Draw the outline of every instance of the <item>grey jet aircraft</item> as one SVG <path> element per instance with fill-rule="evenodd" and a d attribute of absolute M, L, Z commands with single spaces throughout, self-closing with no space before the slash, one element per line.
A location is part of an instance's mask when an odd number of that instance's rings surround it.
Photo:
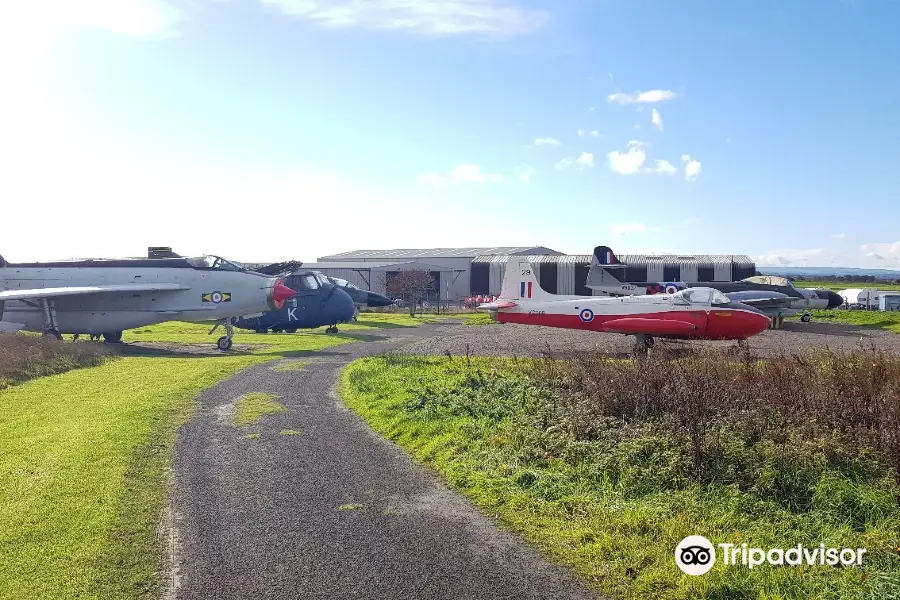
<path fill-rule="evenodd" d="M 279 279 L 251 271 L 218 256 L 176 257 L 167 258 L 93 259 L 27 263 L 9 263 L 0 256 L 0 331 L 14 332 L 21 329 L 40 332 L 49 337 L 61 339 L 63 333 L 101 335 L 110 343 L 120 342 L 124 330 L 170 321 L 217 321 L 210 334 L 223 324 L 227 334 L 218 339 L 217 346 L 224 351 L 231 348 L 233 333 L 232 318 L 280 308 L 295 293 Z"/>

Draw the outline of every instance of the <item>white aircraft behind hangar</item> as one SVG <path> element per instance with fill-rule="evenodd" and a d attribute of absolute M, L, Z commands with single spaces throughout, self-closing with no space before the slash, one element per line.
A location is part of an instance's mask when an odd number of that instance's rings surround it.
<path fill-rule="evenodd" d="M 231 348 L 233 332 L 231 318 L 280 309 L 295 292 L 283 284 L 281 279 L 254 272 L 217 256 L 165 258 L 99 259 L 10 264 L 0 256 L 0 331 L 13 332 L 24 329 L 60 339 L 62 333 L 103 335 L 108 342 L 120 342 L 123 330 L 175 320 L 196 321 L 218 320 L 211 333 L 221 324 L 225 326 L 226 333 L 216 344 L 223 351 Z"/>

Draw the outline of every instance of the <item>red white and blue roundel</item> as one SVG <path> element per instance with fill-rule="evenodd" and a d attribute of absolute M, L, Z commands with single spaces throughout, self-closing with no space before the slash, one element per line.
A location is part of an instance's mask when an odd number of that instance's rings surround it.
<path fill-rule="evenodd" d="M 589 309 L 583 309 L 579 314 L 579 316 L 582 321 L 587 323 L 592 321 L 594 317 L 593 311 Z"/>
<path fill-rule="evenodd" d="M 673 294 L 679 291 L 679 287 L 675 284 L 671 283 L 667 283 L 666 285 L 665 283 L 665 293 L 668 294 Z"/>

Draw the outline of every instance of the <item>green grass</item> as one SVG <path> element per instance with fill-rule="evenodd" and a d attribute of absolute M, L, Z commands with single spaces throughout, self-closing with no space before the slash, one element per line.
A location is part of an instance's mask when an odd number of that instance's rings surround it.
<path fill-rule="evenodd" d="M 795 281 L 794 286 L 801 288 L 823 288 L 838 292 L 846 289 L 863 288 L 872 288 L 882 290 L 895 290 L 900 291 L 900 285 L 896 285 L 883 282 L 852 282 L 830 281 Z"/>
<path fill-rule="evenodd" d="M 265 415 L 287 411 L 286 407 L 275 400 L 280 397 L 276 395 L 263 393 L 249 393 L 240 397 L 236 403 L 236 409 L 233 422 L 236 427 L 245 427 L 256 423 Z"/>
<path fill-rule="evenodd" d="M 0 543 L 0 599 L 113 598 L 159 598 L 164 551 L 155 531 L 165 502 L 168 469 L 177 427 L 191 415 L 198 392 L 264 358 L 251 355 L 195 358 L 126 357 L 95 367 L 42 378 L 0 391 Z"/>
<path fill-rule="evenodd" d="M 338 507 L 338 510 L 342 511 L 359 510 L 365 507 L 361 504 L 357 503 L 351 503 L 349 504 L 344 504 Z"/>
<path fill-rule="evenodd" d="M 279 372 L 289 372 L 303 370 L 309 363 L 309 361 L 301 359 L 294 359 L 277 364 L 271 368 Z"/>
<path fill-rule="evenodd" d="M 896 333 L 900 333 L 900 312 L 851 310 L 834 309 L 836 310 L 819 310 L 811 312 L 814 321 L 851 324 L 853 325 L 868 326 L 887 330 Z M 791 317 L 796 321 L 800 317 Z"/>
<path fill-rule="evenodd" d="M 287 353 L 312 352 L 351 342 L 375 340 L 380 329 L 416 327 L 422 324 L 463 318 L 467 315 L 419 315 L 410 318 L 408 314 L 380 313 L 361 313 L 358 322 L 339 325 L 339 334 L 325 334 L 325 328 L 301 330 L 294 334 L 282 333 L 259 334 L 236 328 L 234 340 L 236 345 L 250 345 L 253 353 L 277 355 Z M 220 335 L 224 335 L 224 330 L 220 327 L 212 336 L 208 334 L 212 325 L 203 323 L 168 322 L 123 332 L 124 342 L 151 342 L 212 345 Z"/>
<path fill-rule="evenodd" d="M 280 435 L 289 436 L 297 436 L 302 434 L 298 431 L 293 429 L 282 429 L 279 433 Z"/>
<path fill-rule="evenodd" d="M 790 510 L 778 503 L 743 491 L 734 485 L 689 483 L 670 489 L 654 485 L 654 477 L 672 468 L 672 440 L 651 430 L 619 444 L 600 460 L 576 443 L 568 447 L 565 459 L 545 450 L 565 435 L 566 424 L 522 425 L 525 421 L 493 420 L 483 415 L 528 405 L 532 393 L 521 387 L 491 389 L 482 399 L 481 412 L 472 413 L 473 405 L 462 402 L 452 406 L 456 411 L 411 410 L 410 406 L 424 406 L 429 395 L 453 389 L 466 378 L 466 359 L 390 356 L 355 360 L 341 375 L 340 390 L 345 403 L 378 431 L 437 472 L 487 514 L 495 517 L 555 560 L 570 567 L 594 587 L 613 598 L 710 599 L 751 598 L 888 598 L 900 588 L 900 562 L 893 549 L 900 539 L 900 509 L 896 501 L 897 487 L 890 475 L 878 484 L 858 483 L 836 472 L 818 482 L 819 508 L 805 512 Z M 725 541 L 762 547 L 817 546 L 866 547 L 868 561 L 862 568 L 804 567 L 799 568 L 761 567 L 751 570 L 719 564 L 702 578 L 683 575 L 674 564 L 674 548 L 681 539 L 692 534 L 704 535 L 715 543 Z M 507 359 L 472 359 L 472 369 L 512 373 L 521 363 Z M 774 461 L 760 476 L 781 484 L 783 466 Z M 460 399 L 450 393 L 451 404 Z"/>

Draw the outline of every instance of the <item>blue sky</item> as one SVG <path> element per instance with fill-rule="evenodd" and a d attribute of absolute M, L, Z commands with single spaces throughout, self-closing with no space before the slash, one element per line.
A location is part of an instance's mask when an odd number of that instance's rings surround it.
<path fill-rule="evenodd" d="M 737 2 L 642 0 L 44 0 L 16 8 L 0 27 L 5 80 L 0 145 L 7 173 L 0 182 L 3 230 L 1 253 L 13 260 L 141 254 L 147 245 L 171 245 L 183 253 L 218 253 L 239 260 L 302 259 L 358 248 L 541 244 L 572 253 L 587 253 L 601 242 L 621 252 L 656 251 L 752 254 L 760 264 L 900 267 L 900 127 L 897 116 L 900 4 L 882 0 L 814 0 Z"/>

